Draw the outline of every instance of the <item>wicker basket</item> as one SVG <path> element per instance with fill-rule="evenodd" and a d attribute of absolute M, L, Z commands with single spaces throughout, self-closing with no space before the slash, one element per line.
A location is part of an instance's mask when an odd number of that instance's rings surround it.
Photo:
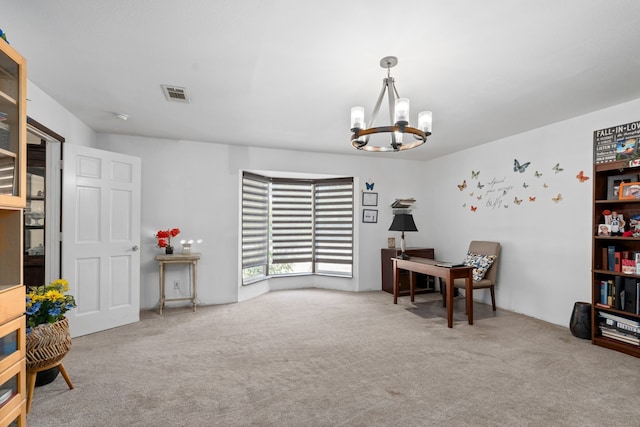
<path fill-rule="evenodd" d="M 54 365 L 62 360 L 71 347 L 71 338 L 67 318 L 64 318 L 52 324 L 42 324 L 33 328 L 26 338 L 26 365 L 27 369 L 38 369 Z"/>

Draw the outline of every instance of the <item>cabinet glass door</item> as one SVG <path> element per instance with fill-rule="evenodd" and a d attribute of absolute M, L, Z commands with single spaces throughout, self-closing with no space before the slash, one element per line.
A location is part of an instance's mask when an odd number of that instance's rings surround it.
<path fill-rule="evenodd" d="M 27 183 L 26 206 L 24 210 L 24 281 L 26 285 L 30 287 L 44 285 L 44 279 L 45 246 L 45 167 L 28 165 L 27 170 Z M 30 153 L 32 148 L 37 148 L 29 145 L 28 152 Z"/>
<path fill-rule="evenodd" d="M 19 188 L 18 171 L 20 167 L 19 158 L 21 154 L 21 129 L 24 125 L 21 113 L 21 93 L 22 89 L 20 71 L 21 65 L 5 52 L 0 51 L 0 195 L 19 196 Z"/>

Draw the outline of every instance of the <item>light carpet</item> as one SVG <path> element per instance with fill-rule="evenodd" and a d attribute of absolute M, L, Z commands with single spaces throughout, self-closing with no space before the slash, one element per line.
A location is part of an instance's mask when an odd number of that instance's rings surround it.
<path fill-rule="evenodd" d="M 456 298 L 454 328 L 446 328 L 446 313 L 437 294 L 418 295 L 414 304 L 405 296 L 394 306 L 391 295 L 384 292 L 354 293 L 313 289 L 273 292 L 242 303 L 201 307 L 195 313 L 186 308 L 168 308 L 163 316 L 146 310 L 138 323 L 74 339 L 73 348 L 63 361 L 76 389 L 69 390 L 60 374 L 53 383 L 36 388 L 28 423 L 31 427 L 60 426 L 522 426 L 640 426 L 640 359 L 592 345 L 590 341 L 572 337 L 570 329 L 502 310 L 494 314 L 489 306 L 475 303 L 475 325 L 467 325 L 463 298 Z"/>

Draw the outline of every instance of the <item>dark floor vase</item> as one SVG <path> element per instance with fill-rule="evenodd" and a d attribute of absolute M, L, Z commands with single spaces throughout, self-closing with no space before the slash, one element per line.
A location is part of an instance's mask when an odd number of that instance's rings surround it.
<path fill-rule="evenodd" d="M 583 302 L 575 302 L 570 322 L 570 330 L 573 336 L 584 339 L 591 339 L 591 304 Z"/>
<path fill-rule="evenodd" d="M 36 378 L 35 386 L 37 387 L 48 384 L 54 381 L 60 372 L 57 366 L 50 369 L 43 371 L 37 373 Z"/>

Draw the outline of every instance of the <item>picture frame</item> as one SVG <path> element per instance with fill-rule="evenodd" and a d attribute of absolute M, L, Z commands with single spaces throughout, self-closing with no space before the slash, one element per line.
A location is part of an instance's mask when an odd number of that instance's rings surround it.
<path fill-rule="evenodd" d="M 598 226 L 598 230 L 597 235 L 600 236 L 611 236 L 611 225 L 607 224 L 599 224 Z"/>
<path fill-rule="evenodd" d="M 396 246 L 396 241 L 395 237 L 388 237 L 388 248 L 395 248 Z"/>
<path fill-rule="evenodd" d="M 367 209 L 363 209 L 363 215 L 362 219 L 363 223 L 377 223 L 378 214 L 378 210 Z"/>
<path fill-rule="evenodd" d="M 621 182 L 619 188 L 619 200 L 635 200 L 640 199 L 640 182 Z"/>
<path fill-rule="evenodd" d="M 636 182 L 640 181 L 639 175 L 636 173 L 629 174 L 609 176 L 608 178 L 607 195 L 607 200 L 619 200 L 619 189 L 621 183 L 627 183 Z"/>
<path fill-rule="evenodd" d="M 378 193 L 376 192 L 363 192 L 362 195 L 362 206 L 377 206 L 378 204 Z"/>

